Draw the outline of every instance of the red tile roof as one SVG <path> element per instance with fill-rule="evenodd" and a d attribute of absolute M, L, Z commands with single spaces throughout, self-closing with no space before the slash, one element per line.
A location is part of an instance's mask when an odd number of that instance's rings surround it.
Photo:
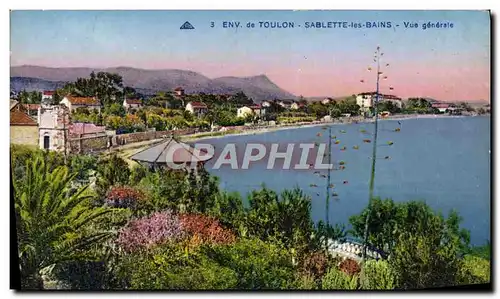
<path fill-rule="evenodd" d="M 51 96 L 54 95 L 55 91 L 43 91 L 43 95 L 47 96 Z"/>
<path fill-rule="evenodd" d="M 181 91 L 185 90 L 181 87 L 178 87 L 173 90 L 175 91 Z"/>
<path fill-rule="evenodd" d="M 248 108 L 255 109 L 261 109 L 261 105 L 260 104 L 256 104 L 251 106 Z"/>
<path fill-rule="evenodd" d="M 105 126 L 97 126 L 93 124 L 89 123 L 74 123 L 69 126 L 69 130 L 70 134 L 81 134 L 98 133 L 105 132 Z"/>
<path fill-rule="evenodd" d="M 191 106 L 194 108 L 207 108 L 207 105 L 201 102 L 190 102 Z"/>
<path fill-rule="evenodd" d="M 132 105 L 142 105 L 142 101 L 139 99 L 127 99 L 125 100 L 127 104 Z"/>
<path fill-rule="evenodd" d="M 19 126 L 37 126 L 37 122 L 35 121 L 25 113 L 21 111 L 15 110 L 14 110 L 10 112 L 10 125 Z"/>
<path fill-rule="evenodd" d="M 26 110 L 38 110 L 40 108 L 40 104 L 22 104 L 22 108 Z"/>
<path fill-rule="evenodd" d="M 98 100 L 92 97 L 80 97 L 68 96 L 66 97 L 72 105 L 82 105 L 95 106 L 99 106 L 100 104 Z"/>

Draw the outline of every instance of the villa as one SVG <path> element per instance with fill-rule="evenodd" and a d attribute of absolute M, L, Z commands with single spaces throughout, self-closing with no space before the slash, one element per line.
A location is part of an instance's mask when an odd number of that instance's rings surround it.
<path fill-rule="evenodd" d="M 60 103 L 60 104 L 65 105 L 71 111 L 73 111 L 79 108 L 95 109 L 96 110 L 100 111 L 101 108 L 100 101 L 94 97 L 83 97 L 67 96 L 62 99 Z"/>
<path fill-rule="evenodd" d="M 194 115 L 198 116 L 198 117 L 202 116 L 208 112 L 208 108 L 207 105 L 201 102 L 190 102 L 186 105 L 185 110 L 190 112 Z"/>

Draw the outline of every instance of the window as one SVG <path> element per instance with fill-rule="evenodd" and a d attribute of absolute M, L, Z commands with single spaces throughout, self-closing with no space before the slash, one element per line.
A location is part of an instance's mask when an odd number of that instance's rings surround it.
<path fill-rule="evenodd" d="M 49 149 L 50 145 L 50 136 L 44 136 L 44 140 L 43 147 L 45 149 Z"/>

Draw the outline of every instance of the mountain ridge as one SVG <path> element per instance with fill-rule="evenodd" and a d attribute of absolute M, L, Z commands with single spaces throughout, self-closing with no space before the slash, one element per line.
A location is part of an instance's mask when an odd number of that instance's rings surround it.
<path fill-rule="evenodd" d="M 78 67 L 67 67 L 63 68 L 28 65 L 10 66 L 11 76 L 11 88 L 17 91 L 24 89 L 31 90 L 41 89 L 45 86 L 57 86 L 65 82 L 70 82 L 82 77 L 88 77 L 92 71 L 97 72 L 102 71 L 116 73 L 122 76 L 124 84 L 142 91 L 147 94 L 153 94 L 158 91 L 172 90 L 179 86 L 184 88 L 188 94 L 200 92 L 222 94 L 233 93 L 242 91 L 257 102 L 277 98 L 297 98 L 293 94 L 281 88 L 273 82 L 264 74 L 246 77 L 226 76 L 211 79 L 196 71 L 175 69 L 145 69 L 123 66 L 104 68 Z"/>

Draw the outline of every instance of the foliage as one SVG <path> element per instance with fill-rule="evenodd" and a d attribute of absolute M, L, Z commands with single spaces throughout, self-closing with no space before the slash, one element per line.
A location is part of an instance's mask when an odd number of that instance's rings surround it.
<path fill-rule="evenodd" d="M 488 242 L 484 245 L 471 247 L 464 253 L 478 257 L 483 259 L 490 260 L 491 256 L 491 245 L 489 241 L 486 241 Z"/>
<path fill-rule="evenodd" d="M 360 284 L 362 289 L 373 290 L 389 290 L 395 288 L 395 279 L 394 274 L 387 261 L 379 260 L 380 261 L 371 260 L 367 260 L 363 265 L 361 272 L 360 279 Z"/>
<path fill-rule="evenodd" d="M 359 215 L 351 216 L 349 220 L 352 226 L 354 236 L 363 238 L 366 218 L 370 210 L 370 218 L 368 239 L 371 244 L 389 253 L 393 251 L 394 246 L 403 232 L 415 234 L 425 233 L 433 225 L 435 221 L 439 222 L 442 228 L 442 242 L 453 242 L 457 243 L 457 247 L 463 252 L 468 248 L 469 240 L 469 235 L 468 231 L 459 228 L 461 219 L 457 213 L 452 210 L 446 220 L 440 215 L 436 215 L 429 206 L 423 202 L 417 201 L 413 201 L 401 203 L 396 203 L 390 199 L 381 200 L 380 198 L 374 198 L 371 205 L 371 209 L 365 208 Z"/>
<path fill-rule="evenodd" d="M 127 114 L 126 113 L 125 109 L 121 103 L 112 103 L 112 104 L 105 107 L 104 109 L 104 113 L 108 115 L 111 115 L 123 117 Z"/>
<path fill-rule="evenodd" d="M 469 284 L 490 283 L 490 275 L 491 271 L 490 267 L 490 261 L 479 257 L 470 255 L 466 255 L 461 262 L 460 269 L 458 274 L 457 283 L 460 284 Z"/>
<path fill-rule="evenodd" d="M 317 283 L 313 277 L 306 275 L 298 275 L 294 284 L 293 289 L 300 290 L 315 290 L 319 288 L 318 284 Z"/>
<path fill-rule="evenodd" d="M 183 236 L 183 232 L 179 217 L 168 210 L 161 212 L 157 212 L 149 216 L 133 220 L 125 227 L 120 232 L 117 242 L 126 252 L 131 252 L 140 249 L 147 249 L 165 242 L 178 239 Z"/>
<path fill-rule="evenodd" d="M 377 104 L 377 109 L 379 112 L 388 111 L 393 114 L 401 112 L 401 109 L 391 101 L 382 101 Z"/>
<path fill-rule="evenodd" d="M 391 267 L 394 271 L 398 287 L 405 289 L 412 289 L 450 286 L 455 284 L 459 265 L 460 263 L 457 254 L 458 249 L 454 243 L 443 243 L 440 235 L 441 225 L 435 217 L 432 227 L 428 227 L 427 233 L 419 234 L 414 234 L 407 232 L 402 233 L 399 237 L 398 242 L 389 260 Z"/>
<path fill-rule="evenodd" d="M 17 98 L 19 104 L 36 104 L 41 103 L 42 97 L 42 93 L 38 91 L 31 91 L 31 92 L 24 90 L 22 90 L 19 94 Z"/>
<path fill-rule="evenodd" d="M 314 226 L 314 234 L 312 240 L 316 247 L 320 247 L 325 245 L 325 239 L 328 240 L 332 239 L 333 240 L 340 240 L 340 241 L 345 239 L 347 235 L 347 231 L 345 230 L 345 226 L 342 224 L 336 224 L 333 226 L 324 222 L 325 221 L 321 220 Z"/>
<path fill-rule="evenodd" d="M 300 189 L 284 190 L 279 197 L 275 192 L 265 188 L 258 191 L 253 191 L 249 197 L 249 208 L 247 214 L 247 225 L 249 236 L 254 236 L 266 240 L 277 240 L 283 243 L 286 248 L 293 248 L 299 256 L 305 251 L 309 250 L 311 237 L 314 228 L 311 216 L 311 201 Z"/>
<path fill-rule="evenodd" d="M 79 181 L 84 183 L 88 183 L 93 172 L 97 170 L 96 166 L 97 160 L 96 156 L 88 155 L 71 155 L 69 160 L 70 170 L 76 174 L 75 179 Z"/>
<path fill-rule="evenodd" d="M 66 261 L 58 265 L 53 271 L 53 275 L 58 281 L 62 282 L 66 289 L 87 290 L 101 290 L 106 286 L 108 278 L 106 268 L 106 264 L 102 261 L 74 260 Z"/>
<path fill-rule="evenodd" d="M 148 172 L 148 168 L 140 164 L 135 164 L 131 169 L 130 171 L 129 182 L 130 185 L 138 185 L 143 178 L 145 178 Z"/>
<path fill-rule="evenodd" d="M 155 128 L 157 131 L 161 131 L 165 130 L 170 127 L 169 122 L 168 124 L 168 119 L 159 115 L 152 113 L 147 113 L 146 116 L 146 125 L 151 128 Z"/>
<path fill-rule="evenodd" d="M 334 267 L 332 267 L 322 279 L 322 290 L 354 290 L 358 288 L 358 275 L 350 276 L 339 270 Z"/>
<path fill-rule="evenodd" d="M 308 106 L 308 110 L 310 113 L 315 115 L 316 119 L 319 119 L 329 114 L 328 107 L 320 102 L 314 102 Z"/>
<path fill-rule="evenodd" d="M 235 271 L 221 265 L 206 255 L 196 251 L 186 251 L 185 243 L 178 243 L 176 244 L 169 244 L 154 248 L 149 252 L 138 252 L 124 257 L 121 262 L 117 274 L 124 282 L 125 286 L 129 289 L 136 290 L 143 289 L 152 290 L 216 290 L 235 289 L 238 281 Z"/>
<path fill-rule="evenodd" d="M 23 177 L 14 179 L 14 191 L 17 233 L 19 248 L 19 255 L 22 280 L 25 288 L 37 288 L 37 283 L 41 270 L 77 256 L 82 250 L 110 236 L 109 232 L 97 230 L 86 230 L 85 228 L 95 221 L 99 221 L 102 216 L 113 211 L 102 207 L 89 208 L 89 197 L 86 193 L 86 187 L 75 190 L 71 190 L 71 183 L 75 176 L 64 166 L 59 166 L 49 172 L 49 166 L 40 156 L 26 162 L 26 172 Z"/>
<path fill-rule="evenodd" d="M 115 154 L 114 154 L 107 158 L 100 158 L 97 163 L 97 191 L 99 196 L 102 197 L 104 196 L 110 186 L 117 185 L 126 185 L 129 180 L 130 171 L 127 162 L 122 159 Z"/>
<path fill-rule="evenodd" d="M 186 234 L 191 237 L 191 240 L 201 243 L 218 244 L 227 244 L 235 242 L 235 235 L 229 230 L 225 228 L 220 225 L 217 219 L 200 214 L 182 214 L 179 218 L 182 229 Z"/>
<path fill-rule="evenodd" d="M 240 236 L 246 236 L 247 230 L 245 220 L 245 211 L 242 200 L 238 192 L 230 193 L 224 191 L 220 191 L 220 192 L 216 194 L 213 206 L 207 211 L 208 214 L 218 219 L 221 223 L 223 225 L 231 229 L 236 232 L 238 232 Z"/>
<path fill-rule="evenodd" d="M 249 289 L 253 290 L 266 289 L 285 289 L 293 287 L 294 279 L 294 270 L 289 252 L 272 243 L 267 243 L 257 239 L 244 239 L 232 245 L 219 245 L 206 247 L 205 252 L 208 256 L 222 266 L 230 269 L 236 272 L 238 278 L 237 289 Z"/>
<path fill-rule="evenodd" d="M 119 130 L 119 133 L 127 133 L 145 131 L 145 126 L 143 122 L 139 116 L 131 114 L 126 114 L 125 117 L 118 116 L 112 115 L 108 115 L 105 119 L 105 123 L 106 127 L 115 130 Z"/>
<path fill-rule="evenodd" d="M 107 106 L 113 103 L 121 103 L 123 99 L 123 84 L 122 77 L 114 73 L 100 72 L 96 73 L 92 71 L 89 78 L 77 78 L 76 82 L 68 83 L 64 88 L 73 94 L 78 96 L 95 97 L 101 101 L 101 105 Z"/>

